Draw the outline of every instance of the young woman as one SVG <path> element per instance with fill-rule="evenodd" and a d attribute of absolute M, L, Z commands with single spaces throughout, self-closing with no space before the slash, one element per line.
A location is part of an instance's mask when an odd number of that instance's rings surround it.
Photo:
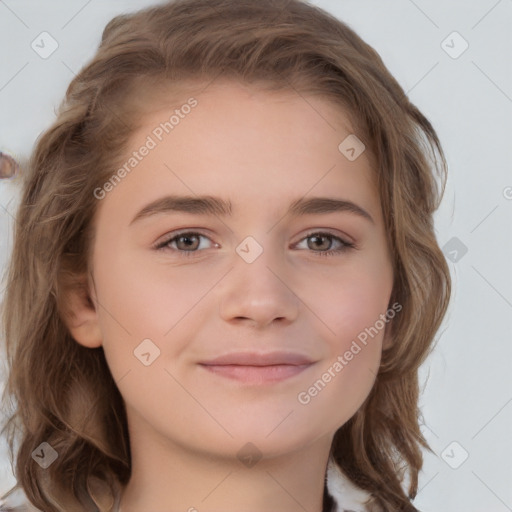
<path fill-rule="evenodd" d="M 24 183 L 8 277 L 3 316 L 9 374 L 4 402 L 13 407 L 4 429 L 11 443 L 19 496 L 27 510 L 58 511 L 209 511 L 413 511 L 425 440 L 419 428 L 418 369 L 430 351 L 450 298 L 450 274 L 435 237 L 432 217 L 444 192 L 445 162 L 436 133 L 427 119 L 412 105 L 375 52 L 341 21 L 300 0 L 178 0 L 111 20 L 96 55 L 72 81 L 54 124 L 38 139 Z M 12 493 L 3 507 L 14 506 Z"/>

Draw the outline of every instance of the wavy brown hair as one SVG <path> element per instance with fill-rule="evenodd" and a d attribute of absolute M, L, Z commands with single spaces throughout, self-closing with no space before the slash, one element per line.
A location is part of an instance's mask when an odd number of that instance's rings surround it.
<path fill-rule="evenodd" d="M 73 287 L 84 287 L 83 276 L 88 275 L 93 237 L 92 220 L 99 203 L 92 192 L 108 180 L 127 152 L 126 142 L 137 127 L 146 102 L 140 101 L 142 88 L 172 91 L 191 81 L 207 84 L 219 76 L 258 85 L 266 91 L 290 90 L 328 100 L 344 108 L 375 162 L 374 171 L 393 260 L 394 282 L 390 304 L 397 301 L 404 309 L 390 322 L 392 346 L 383 351 L 381 364 L 373 389 L 356 414 L 336 432 L 330 453 L 347 477 L 371 495 L 366 509 L 374 511 L 416 511 L 411 501 L 417 495 L 418 475 L 423 463 L 421 448 L 430 449 L 420 430 L 418 369 L 434 346 L 434 339 L 447 310 L 451 291 L 450 273 L 434 232 L 433 215 L 443 196 L 446 180 L 446 163 L 436 132 L 422 113 L 410 102 L 377 53 L 347 25 L 322 10 L 299 0 L 178 0 L 114 18 L 105 29 L 96 55 L 71 81 L 54 123 L 39 139 L 29 162 L 16 220 L 13 250 L 8 268 L 3 323 L 9 373 L 3 400 L 9 411 L 3 430 L 8 439 L 15 476 L 31 502 L 45 512 L 109 510 L 109 502 L 98 500 L 98 486 L 103 485 L 113 493 L 128 482 L 131 469 L 130 448 L 124 403 L 109 370 L 102 348 L 88 349 L 75 342 L 66 327 L 66 293 Z M 45 471 L 30 456 L 42 442 L 48 442 L 58 453 L 58 459 Z"/>

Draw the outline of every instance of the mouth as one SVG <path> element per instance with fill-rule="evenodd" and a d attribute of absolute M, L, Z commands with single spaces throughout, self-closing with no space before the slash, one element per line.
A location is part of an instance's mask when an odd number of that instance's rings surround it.
<path fill-rule="evenodd" d="M 314 361 L 305 356 L 300 354 L 281 352 L 274 352 L 265 354 L 251 353 L 234 353 L 221 356 L 211 360 L 199 363 L 200 366 L 206 370 L 219 376 L 247 384 L 259 385 L 280 382 L 295 376 L 299 374 L 314 364 Z"/>

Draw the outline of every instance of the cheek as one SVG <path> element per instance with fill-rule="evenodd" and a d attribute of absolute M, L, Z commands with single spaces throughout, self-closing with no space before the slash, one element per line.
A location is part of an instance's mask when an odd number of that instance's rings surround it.
<path fill-rule="evenodd" d="M 362 265 L 358 267 L 354 266 L 337 272 L 337 275 L 331 274 L 329 279 L 322 279 L 322 288 L 316 287 L 306 295 L 311 304 L 311 308 L 328 329 L 328 337 L 339 349 L 343 348 L 367 329 L 375 325 L 379 320 L 381 314 L 385 314 L 387 310 L 392 288 L 392 282 L 389 272 L 375 271 L 370 267 Z M 382 331 L 381 321 L 378 325 Z"/>
<path fill-rule="evenodd" d="M 194 330 L 192 322 L 204 305 L 202 300 L 219 279 L 219 272 L 213 271 L 206 265 L 188 265 L 165 267 L 163 262 L 150 266 L 142 253 L 123 251 L 112 247 L 109 254 L 117 256 L 109 258 L 107 249 L 103 251 L 104 259 L 97 258 L 98 262 L 95 266 L 95 280 L 98 284 L 97 297 L 99 304 L 98 313 L 103 337 L 103 345 L 105 353 L 113 372 L 122 373 L 134 365 L 138 367 L 137 362 L 134 358 L 134 350 L 146 339 L 151 339 L 160 350 L 162 356 L 177 357 L 186 345 L 187 336 L 177 336 L 186 328 L 191 334 Z"/>
<path fill-rule="evenodd" d="M 172 287 L 163 278 L 163 272 L 157 275 L 151 262 L 153 256 L 150 248 L 137 248 L 128 242 L 126 233 L 119 226 L 120 222 L 115 207 L 117 203 L 111 203 L 103 213 L 104 216 L 112 218 L 112 222 L 103 222 L 98 228 L 94 256 L 94 273 L 101 325 L 106 344 L 116 340 L 131 339 L 132 344 L 153 336 L 160 336 L 171 327 L 174 313 L 179 301 L 180 290 L 172 295 Z M 168 292 L 163 296 L 164 290 Z"/>
<path fill-rule="evenodd" d="M 386 329 L 390 327 L 389 322 L 393 315 L 386 316 L 388 309 L 393 283 L 391 264 L 385 259 L 366 261 L 358 260 L 358 264 L 353 266 L 345 272 L 341 272 L 338 278 L 326 283 L 327 288 L 323 300 L 319 299 L 318 310 L 324 312 L 324 320 L 336 334 L 328 336 L 330 351 L 330 362 L 325 369 L 330 373 L 319 375 L 320 387 L 328 380 L 329 389 L 318 402 L 317 406 L 343 402 L 344 406 L 339 408 L 339 418 L 340 424 L 347 420 L 361 405 L 371 390 L 380 365 L 383 338 Z"/>
<path fill-rule="evenodd" d="M 309 415 L 323 417 L 325 422 L 335 429 L 344 424 L 360 407 L 372 389 L 380 365 L 383 335 L 389 323 L 382 320 L 386 315 L 392 286 L 388 276 L 383 274 L 379 276 L 366 269 L 359 272 L 352 271 L 349 276 L 340 276 L 338 280 L 332 280 L 323 287 L 325 293 L 316 295 L 313 301 L 315 313 L 322 319 L 321 327 L 329 353 L 322 364 L 297 396 L 297 400 Z"/>

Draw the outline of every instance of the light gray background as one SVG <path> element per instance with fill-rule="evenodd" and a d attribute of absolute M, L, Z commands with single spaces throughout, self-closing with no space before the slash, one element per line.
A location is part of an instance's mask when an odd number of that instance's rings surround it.
<path fill-rule="evenodd" d="M 317 0 L 313 2 L 347 22 L 377 50 L 415 104 L 426 114 L 437 130 L 448 157 L 450 176 L 444 200 L 435 220 L 440 245 L 458 243 L 468 247 L 465 256 L 458 248 L 458 261 L 449 262 L 454 281 L 454 294 L 449 313 L 438 334 L 439 342 L 435 353 L 420 370 L 424 391 L 421 402 L 425 420 L 423 430 L 436 455 L 425 453 L 425 464 L 415 505 L 423 512 L 501 512 L 512 511 L 512 380 L 511 376 L 512 346 L 512 272 L 509 265 L 512 260 L 512 174 L 511 170 L 512 98 L 511 54 L 512 0 L 445 1 L 407 0 Z M 148 5 L 154 2 L 127 0 L 48 0 L 41 2 L 22 0 L 4 0 L 0 2 L 0 149 L 22 158 L 28 154 L 39 133 L 54 119 L 54 112 L 75 72 L 93 55 L 104 26 L 114 15 Z M 0 265 L 3 269 L 11 244 L 11 230 L 17 190 L 15 181 L 5 181 L 0 183 Z M 47 60 L 40 57 L 30 45 L 45 30 L 58 42 L 58 48 Z M 0 493 L 14 484 L 5 453 L 0 452 Z M 455 31 L 470 45 L 466 51 L 456 58 L 464 44 Z M 454 259 L 453 246 L 447 245 L 448 256 Z"/>

